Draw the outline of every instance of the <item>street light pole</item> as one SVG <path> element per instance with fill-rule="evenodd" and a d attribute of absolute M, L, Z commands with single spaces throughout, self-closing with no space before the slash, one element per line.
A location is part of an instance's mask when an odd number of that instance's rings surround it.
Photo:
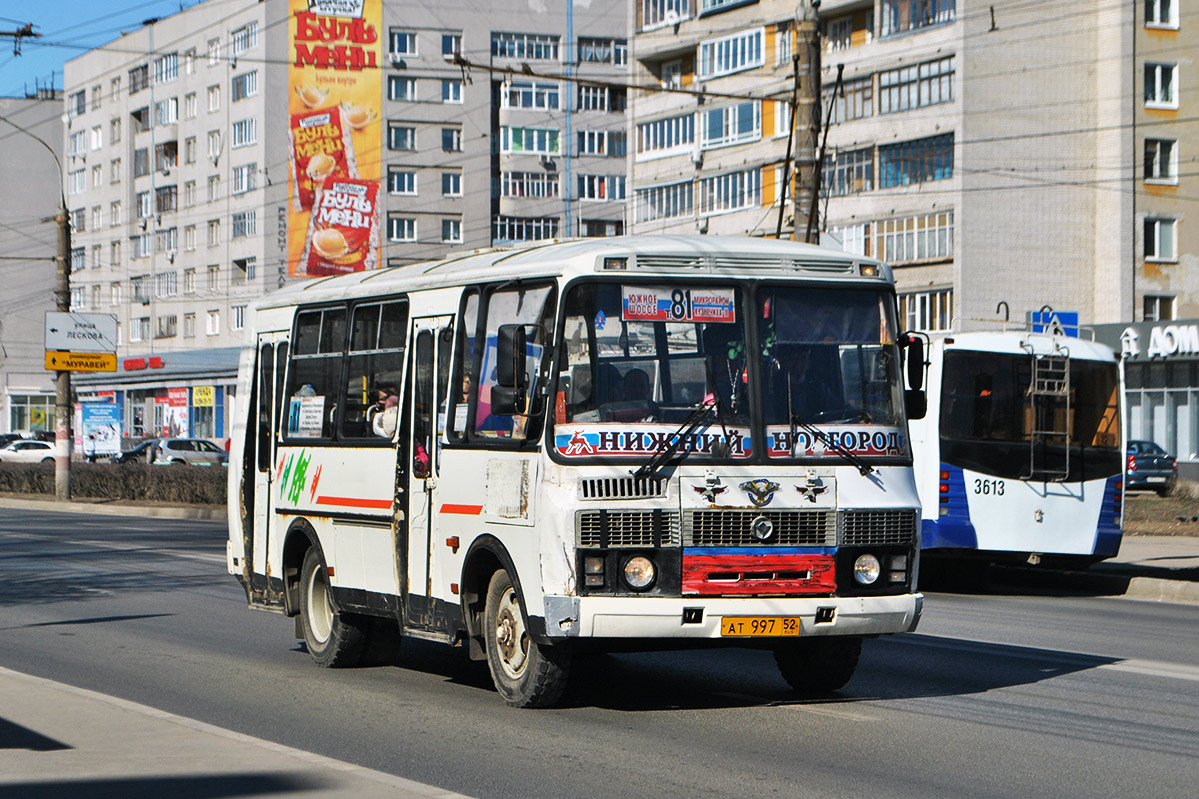
<path fill-rule="evenodd" d="M 55 151 L 47 142 L 28 130 L 0 115 L 0 120 L 37 141 L 50 152 L 56 163 L 60 194 L 59 208 L 54 219 L 58 227 L 58 245 L 55 259 L 57 276 L 55 292 L 56 310 L 63 312 L 70 312 L 71 239 L 69 215 L 62 183 L 64 176 L 60 159 Z M 69 500 L 71 496 L 70 450 L 72 409 L 70 371 L 59 369 L 56 373 L 55 474 L 55 493 L 58 500 Z"/>

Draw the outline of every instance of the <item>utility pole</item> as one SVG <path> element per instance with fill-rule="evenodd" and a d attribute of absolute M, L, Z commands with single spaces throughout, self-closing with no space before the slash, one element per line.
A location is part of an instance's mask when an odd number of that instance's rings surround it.
<path fill-rule="evenodd" d="M 30 37 L 40 37 L 42 34 L 34 32 L 32 23 L 29 23 L 18 29 L 10 31 L 0 31 L 0 37 L 11 37 L 13 40 L 13 53 L 15 57 L 21 55 L 21 43 L 23 38 Z"/>
<path fill-rule="evenodd" d="M 795 64 L 799 90 L 792 124 L 796 137 L 793 240 L 803 240 L 811 243 L 820 236 L 812 218 L 816 211 L 816 195 L 819 176 L 817 158 L 821 117 L 820 98 L 821 77 L 820 38 L 817 14 L 820 0 L 812 0 L 800 9 L 797 23 L 796 60 Z M 800 76 L 801 70 L 806 76 L 806 81 Z"/>
<path fill-rule="evenodd" d="M 70 371 L 60 370 L 56 372 L 55 475 L 55 488 L 56 498 L 61 501 L 69 500 L 71 496 L 70 449 L 72 411 Z M 70 312 L 71 236 L 69 214 L 66 207 L 65 196 L 61 196 L 58 214 L 54 218 L 58 226 L 58 250 L 56 260 L 57 279 L 55 294 L 57 311 Z M 63 176 L 59 174 L 60 183 Z"/>

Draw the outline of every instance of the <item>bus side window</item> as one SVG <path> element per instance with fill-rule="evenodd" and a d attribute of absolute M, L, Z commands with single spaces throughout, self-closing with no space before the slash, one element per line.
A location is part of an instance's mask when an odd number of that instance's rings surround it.
<path fill-rule="evenodd" d="M 259 471 L 267 471 L 272 468 L 270 447 L 271 425 L 271 411 L 270 404 L 274 395 L 274 369 L 275 365 L 273 344 L 267 343 L 260 348 L 257 364 L 259 371 L 259 379 L 257 395 L 258 413 L 257 442 L 257 467 Z"/>
<path fill-rule="evenodd" d="M 452 442 L 460 442 L 464 440 L 469 416 L 469 400 L 473 387 L 476 383 L 474 376 L 479 299 L 478 290 L 472 289 L 466 292 L 458 322 L 458 336 L 454 354 L 453 385 L 456 389 L 449 392 L 448 399 L 447 439 Z"/>
<path fill-rule="evenodd" d="M 552 286 L 522 287 L 494 291 L 488 297 L 477 395 L 474 431 L 477 437 L 488 439 L 523 439 L 538 432 L 535 427 L 546 401 L 542 392 L 547 379 L 548 359 L 547 332 L 551 330 L 554 292 Z M 518 324 L 526 327 L 527 404 L 522 413 L 510 415 L 491 414 L 491 388 L 497 383 L 496 364 L 499 327 L 507 324 Z"/>
<path fill-rule="evenodd" d="M 345 342 L 346 310 L 340 307 L 301 312 L 297 317 L 296 336 L 288 376 L 287 404 L 284 410 L 286 422 L 285 429 L 288 438 L 332 438 L 339 394 Z"/>
<path fill-rule="evenodd" d="M 392 438 L 399 412 L 391 409 L 397 405 L 402 374 L 407 318 L 407 302 L 399 301 L 358 306 L 354 308 L 350 332 L 347 381 L 342 399 L 341 438 Z"/>

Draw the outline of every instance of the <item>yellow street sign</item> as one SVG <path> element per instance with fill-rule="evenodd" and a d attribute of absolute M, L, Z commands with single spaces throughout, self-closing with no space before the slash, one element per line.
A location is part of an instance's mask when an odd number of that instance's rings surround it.
<path fill-rule="evenodd" d="M 45 355 L 45 369 L 53 371 L 76 371 L 115 372 L 117 368 L 116 353 L 79 353 L 47 351 Z"/>

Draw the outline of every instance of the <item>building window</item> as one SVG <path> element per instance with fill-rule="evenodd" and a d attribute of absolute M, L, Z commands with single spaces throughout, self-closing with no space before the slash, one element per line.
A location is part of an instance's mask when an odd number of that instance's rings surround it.
<path fill-rule="evenodd" d="M 81 90 L 72 94 L 68 98 L 68 113 L 70 117 L 79 116 L 86 112 L 86 90 Z"/>
<path fill-rule="evenodd" d="M 209 310 L 207 313 L 207 319 L 206 334 L 210 336 L 220 335 L 220 310 Z"/>
<path fill-rule="evenodd" d="M 559 39 L 558 35 L 523 33 L 492 33 L 491 44 L 491 54 L 495 57 L 508 58 L 525 61 L 534 60 L 559 61 Z"/>
<path fill-rule="evenodd" d="M 825 157 L 821 186 L 821 196 L 826 197 L 843 196 L 873 190 L 873 151 L 871 147 L 846 151 L 834 151 Z"/>
<path fill-rule="evenodd" d="M 120 266 L 121 262 L 121 242 L 119 240 L 110 242 L 110 266 L 115 268 Z"/>
<path fill-rule="evenodd" d="M 171 125 L 176 124 L 178 120 L 178 98 L 168 98 L 155 103 L 155 121 L 158 126 Z"/>
<path fill-rule="evenodd" d="M 72 157 L 85 155 L 87 144 L 87 136 L 86 131 L 81 130 L 69 133 L 67 154 Z"/>
<path fill-rule="evenodd" d="M 177 336 L 177 315 L 173 314 L 157 316 L 157 327 L 156 338 L 167 338 Z"/>
<path fill-rule="evenodd" d="M 442 243 L 462 243 L 462 238 L 461 219 L 457 218 L 447 218 L 442 220 L 441 239 Z"/>
<path fill-rule="evenodd" d="M 218 292 L 220 289 L 220 269 L 219 265 L 211 265 L 207 267 L 207 274 L 206 287 L 209 292 Z"/>
<path fill-rule="evenodd" d="M 165 175 L 169 174 L 169 169 L 177 166 L 178 156 L 178 147 L 176 141 L 171 141 L 163 144 L 155 145 L 155 151 L 154 168 Z"/>
<path fill-rule="evenodd" d="M 161 299 L 177 296 L 177 274 L 174 270 L 169 272 L 161 272 L 155 275 L 155 289 L 156 297 Z"/>
<path fill-rule="evenodd" d="M 256 163 L 243 164 L 232 169 L 232 193 L 236 195 L 248 192 L 256 189 L 256 180 L 257 170 Z"/>
<path fill-rule="evenodd" d="M 609 131 L 589 131 L 585 130 L 577 132 L 577 154 L 601 156 L 607 155 Z"/>
<path fill-rule="evenodd" d="M 682 85 L 682 61 L 679 59 L 673 59 L 662 63 L 660 70 L 660 76 L 659 80 L 660 84 L 663 89 L 680 89 Z"/>
<path fill-rule="evenodd" d="M 110 81 L 110 92 L 111 98 L 114 102 L 119 99 L 121 91 L 121 76 L 115 76 Z"/>
<path fill-rule="evenodd" d="M 389 240 L 399 242 L 415 242 L 417 237 L 415 218 L 408 217 L 388 216 L 388 236 Z"/>
<path fill-rule="evenodd" d="M 955 58 L 952 56 L 915 65 L 879 72 L 879 114 L 888 114 L 953 101 L 954 94 Z"/>
<path fill-rule="evenodd" d="M 184 295 L 196 294 L 196 270 L 193 268 L 189 268 L 184 271 Z"/>
<path fill-rule="evenodd" d="M 585 237 L 611 237 L 624 235 L 624 222 L 620 220 L 582 220 L 582 235 Z"/>
<path fill-rule="evenodd" d="M 388 174 L 388 185 L 389 193 L 396 195 L 405 195 L 412 196 L 417 194 L 416 173 L 414 171 L 391 168 Z"/>
<path fill-rule="evenodd" d="M 177 186 L 171 185 L 155 189 L 155 209 L 157 213 L 163 213 L 176 210 L 177 206 Z"/>
<path fill-rule="evenodd" d="M 952 211 L 898 219 L 882 220 L 874 223 L 875 243 L 875 257 L 893 264 L 897 263 L 930 260 L 945 260 L 953 257 L 953 233 L 954 215 Z"/>
<path fill-rule="evenodd" d="M 231 101 L 235 102 L 258 94 L 258 83 L 256 70 L 234 77 L 231 82 Z"/>
<path fill-rule="evenodd" d="M 155 80 L 157 84 L 169 83 L 178 78 L 178 53 L 170 53 L 159 57 L 154 63 L 155 67 Z"/>
<path fill-rule="evenodd" d="M 1166 295 L 1143 295 L 1143 322 L 1154 322 L 1169 321 L 1174 319 L 1174 297 Z"/>
<path fill-rule="evenodd" d="M 637 160 L 644 160 L 689 152 L 695 141 L 695 117 L 691 114 L 686 114 L 637 125 Z M 718 123 L 723 124 L 723 117 Z"/>
<path fill-rule="evenodd" d="M 688 217 L 693 215 L 693 200 L 692 183 L 687 181 L 635 190 L 637 222 L 646 222 L 661 219 Z"/>
<path fill-rule="evenodd" d="M 561 154 L 559 129 L 501 126 L 500 148 L 502 153 Z"/>
<path fill-rule="evenodd" d="M 238 270 L 237 274 L 242 284 L 248 284 L 253 283 L 256 279 L 256 257 L 248 257 L 240 259 L 234 259 L 233 264 Z"/>
<path fill-rule="evenodd" d="M 605 86 L 582 85 L 578 86 L 578 103 L 577 107 L 579 111 L 597 111 L 622 110 L 612 106 L 612 95 L 614 91 Z"/>
<path fill-rule="evenodd" d="M 194 207 L 196 200 L 196 181 L 189 181 L 184 184 L 184 199 L 185 207 Z"/>
<path fill-rule="evenodd" d="M 208 65 L 211 67 L 220 63 L 220 53 L 221 47 L 219 39 L 212 39 L 207 42 Z"/>
<path fill-rule="evenodd" d="M 185 108 L 184 115 L 186 119 L 194 119 L 198 113 L 198 104 L 196 92 L 185 94 L 184 103 Z"/>
<path fill-rule="evenodd" d="M 236 57 L 244 53 L 257 45 L 257 37 L 258 29 L 257 22 L 251 21 L 245 25 L 231 32 L 231 43 L 232 55 Z"/>
<path fill-rule="evenodd" d="M 135 303 L 148 304 L 150 299 L 148 283 L 150 275 L 141 275 L 130 279 L 131 286 L 132 300 Z"/>
<path fill-rule="evenodd" d="M 102 265 L 102 245 L 97 244 L 92 246 L 91 251 L 92 258 L 91 259 L 91 267 L 94 269 L 99 269 Z"/>
<path fill-rule="evenodd" d="M 249 210 L 251 211 L 238 212 L 233 213 L 231 219 L 231 239 L 235 240 L 256 235 L 256 210 Z"/>
<path fill-rule="evenodd" d="M 101 149 L 103 145 L 102 128 L 99 124 L 91 128 L 90 146 L 93 151 Z"/>
<path fill-rule="evenodd" d="M 388 99 L 395 101 L 414 101 L 417 99 L 416 94 L 416 80 L 412 78 L 395 76 L 388 76 Z"/>
<path fill-rule="evenodd" d="M 72 232 L 80 233 L 86 231 L 86 209 L 81 207 L 77 209 L 72 210 L 69 215 L 70 219 L 70 224 Z"/>
<path fill-rule="evenodd" d="M 130 342 L 141 342 L 150 339 L 150 317 L 145 317 L 135 318 L 131 320 L 130 331 Z"/>
<path fill-rule="evenodd" d="M 208 102 L 208 109 L 209 113 L 218 111 L 220 108 L 220 86 L 218 85 L 208 86 L 207 92 Z"/>
<path fill-rule="evenodd" d="M 948 23 L 954 21 L 955 17 L 956 0 L 882 0 L 881 11 L 882 15 L 881 36 L 888 36 L 906 31 Z"/>
<path fill-rule="evenodd" d="M 196 313 L 189 313 L 184 315 L 184 321 L 183 334 L 184 338 L 194 338 L 196 334 Z"/>
<path fill-rule="evenodd" d="M 167 229 L 157 231 L 155 236 L 156 240 L 156 251 L 159 252 L 167 253 L 169 258 L 173 259 L 178 247 L 177 227 L 172 227 Z M 174 273 L 172 271 L 172 282 Z"/>
<path fill-rule="evenodd" d="M 220 198 L 220 193 L 221 179 L 219 175 L 213 175 L 208 178 L 207 184 L 208 190 L 208 202 L 213 202 Z"/>
<path fill-rule="evenodd" d="M 869 223 L 861 223 L 842 226 L 833 226 L 828 229 L 827 234 L 833 241 L 839 244 L 841 250 L 850 254 L 870 257 L 871 253 L 870 245 L 871 227 Z"/>
<path fill-rule="evenodd" d="M 122 209 L 120 201 L 113 201 L 110 205 L 110 226 L 114 227 L 120 225 L 121 221 Z"/>
<path fill-rule="evenodd" d="M 530 80 L 513 80 L 501 84 L 501 108 L 510 108 L 558 109 L 560 105 L 560 83 Z"/>
<path fill-rule="evenodd" d="M 132 259 L 146 258 L 150 256 L 152 248 L 152 236 L 148 233 L 142 233 L 130 237 L 131 255 Z"/>
<path fill-rule="evenodd" d="M 459 79 L 442 79 L 442 103 L 459 104 L 463 103 L 462 96 L 462 81 Z"/>
<path fill-rule="evenodd" d="M 578 37 L 578 62 L 583 63 L 608 63 L 620 66 L 627 66 L 627 51 L 628 47 L 626 39 L 618 39 Z"/>
<path fill-rule="evenodd" d="M 462 176 L 460 172 L 443 172 L 441 175 L 441 188 L 443 196 L 452 197 L 458 197 L 462 196 Z"/>
<path fill-rule="evenodd" d="M 620 175 L 592 175 L 580 174 L 577 180 L 577 198 L 583 200 L 604 201 L 625 199 L 625 177 Z"/>
<path fill-rule="evenodd" d="M 721 108 L 716 108 L 702 113 L 701 147 L 705 149 L 733 145 L 757 140 L 761 138 L 761 102 L 752 100 Z"/>
<path fill-rule="evenodd" d="M 232 126 L 231 137 L 231 148 L 237 148 L 255 144 L 257 142 L 256 127 L 256 120 L 254 117 L 234 122 Z"/>
<path fill-rule="evenodd" d="M 1177 170 L 1176 148 L 1173 140 L 1146 138 L 1144 144 L 1144 177 L 1145 181 L 1176 183 L 1178 175 Z"/>
<path fill-rule="evenodd" d="M 110 284 L 110 305 L 116 306 L 121 304 L 122 287 L 120 282 L 114 282 Z"/>
<path fill-rule="evenodd" d="M 460 55 L 462 51 L 462 38 L 461 34 L 442 34 L 441 39 L 441 51 L 443 59 L 452 61 L 455 57 Z"/>
<path fill-rule="evenodd" d="M 416 33 L 411 31 L 406 31 L 392 30 L 390 33 L 390 52 L 402 56 L 417 56 L 417 40 Z"/>
<path fill-rule="evenodd" d="M 149 83 L 149 66 L 144 64 L 128 70 L 129 84 L 129 94 L 132 95 L 148 87 Z"/>
<path fill-rule="evenodd" d="M 247 306 L 243 305 L 233 305 L 230 310 L 232 315 L 231 330 L 238 331 L 244 329 L 245 321 L 245 313 Z"/>
<path fill-rule="evenodd" d="M 71 196 L 85 191 L 87 187 L 87 177 L 85 169 L 78 169 L 70 172 L 68 176 L 68 192 Z"/>
<path fill-rule="evenodd" d="M 215 161 L 220 155 L 222 147 L 220 131 L 208 131 L 207 140 L 207 157 Z"/>
<path fill-rule="evenodd" d="M 1153 63 L 1145 63 L 1144 68 L 1144 98 L 1146 107 L 1177 108 L 1178 104 L 1176 89 L 1176 74 L 1177 68 L 1176 64 Z"/>
<path fill-rule="evenodd" d="M 195 225 L 190 225 L 185 227 L 185 243 L 184 247 L 185 251 L 195 251 L 197 244 L 197 229 Z"/>
<path fill-rule="evenodd" d="M 504 172 L 501 176 L 501 196 L 516 198 L 551 198 L 560 196 L 560 179 L 558 175 L 544 172 L 518 172 Z"/>
<path fill-rule="evenodd" d="M 499 216 L 493 221 L 493 242 L 509 242 L 536 241 L 557 238 L 559 225 L 559 221 L 556 217 L 542 218 L 526 218 Z"/>
<path fill-rule="evenodd" d="M 110 163 L 110 183 L 117 184 L 121 182 L 121 167 L 122 163 L 120 158 L 115 158 Z"/>
<path fill-rule="evenodd" d="M 727 36 L 702 42 L 699 47 L 699 79 L 704 80 L 763 66 L 764 62 L 764 28 L 758 28 L 753 30 L 740 32 Z"/>
<path fill-rule="evenodd" d="M 448 152 L 462 152 L 462 130 L 459 126 L 458 127 L 442 128 L 441 132 L 442 150 Z"/>
<path fill-rule="evenodd" d="M 87 302 L 86 287 L 80 286 L 71 289 L 71 295 L 70 306 L 72 311 L 82 311 L 87 309 Z"/>
<path fill-rule="evenodd" d="M 220 220 L 209 220 L 207 226 L 208 233 L 207 238 L 208 246 L 215 246 L 220 244 Z"/>
<path fill-rule="evenodd" d="M 1144 256 L 1146 261 L 1163 262 L 1172 262 L 1177 260 L 1175 244 L 1177 221 L 1173 219 L 1155 218 L 1144 218 Z"/>
<path fill-rule="evenodd" d="M 185 139 L 185 163 L 190 164 L 195 163 L 197 155 L 197 142 L 196 137 L 192 136 Z"/>
<path fill-rule="evenodd" d="M 1172 28 L 1178 28 L 1178 0 L 1146 0 L 1145 5 L 1145 27 Z"/>
<path fill-rule="evenodd" d="M 409 126 L 403 126 L 393 124 L 389 126 L 388 135 L 388 145 L 390 150 L 416 151 L 416 131 L 415 127 Z"/>
<path fill-rule="evenodd" d="M 110 141 L 114 144 L 119 143 L 121 139 L 121 118 L 115 118 L 110 121 Z"/>
<path fill-rule="evenodd" d="M 714 215 L 759 206 L 761 202 L 761 171 L 757 168 L 724 174 L 702 179 L 699 185 L 700 215 Z"/>
<path fill-rule="evenodd" d="M 951 178 L 953 170 L 953 147 L 954 137 L 952 133 L 879 147 L 879 166 L 880 188 L 888 188 Z"/>
<path fill-rule="evenodd" d="M 692 0 L 640 0 L 641 12 L 641 26 L 643 30 L 674 24 L 692 18 Z"/>
<path fill-rule="evenodd" d="M 900 294 L 898 297 L 900 309 L 900 320 L 906 330 L 916 330 L 928 332 L 946 331 L 951 328 L 953 313 L 953 289 L 941 289 L 928 291 Z"/>

